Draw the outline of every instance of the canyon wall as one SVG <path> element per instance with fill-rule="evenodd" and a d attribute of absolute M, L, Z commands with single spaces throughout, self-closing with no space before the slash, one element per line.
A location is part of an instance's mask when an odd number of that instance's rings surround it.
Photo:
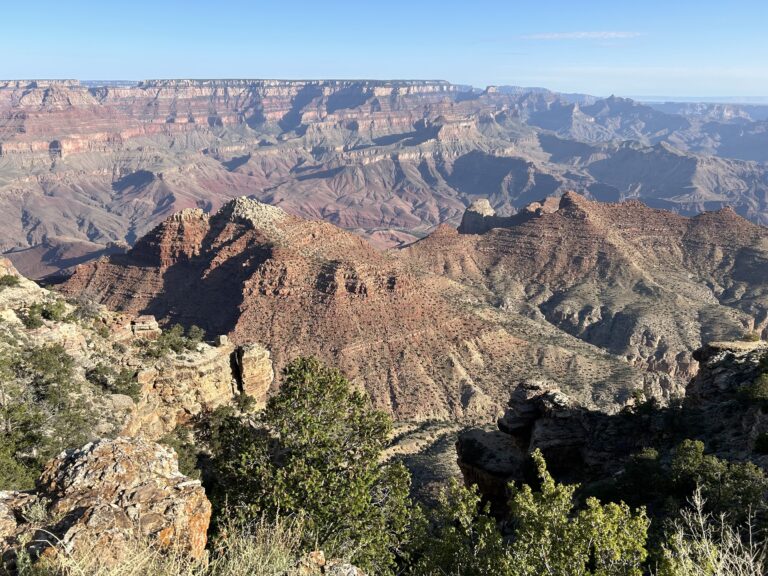
<path fill-rule="evenodd" d="M 325 220 L 365 236 L 378 246 L 398 246 L 421 237 L 442 223 L 458 225 L 468 204 L 485 197 L 502 218 L 511 216 L 532 202 L 571 189 L 598 200 L 638 199 L 689 215 L 731 204 L 742 216 L 765 223 L 766 167 L 740 155 L 716 157 L 715 141 L 733 149 L 746 148 L 725 118 L 722 125 L 663 112 L 625 99 L 566 96 L 542 90 L 473 89 L 440 81 L 308 80 L 157 80 L 128 85 L 88 85 L 70 81 L 16 81 L 0 83 L 0 246 L 24 272 L 35 277 L 73 268 L 77 263 L 130 246 L 165 218 L 186 207 L 214 211 L 234 196 L 249 195 L 305 218 Z M 758 120 L 739 132 L 759 139 Z"/>

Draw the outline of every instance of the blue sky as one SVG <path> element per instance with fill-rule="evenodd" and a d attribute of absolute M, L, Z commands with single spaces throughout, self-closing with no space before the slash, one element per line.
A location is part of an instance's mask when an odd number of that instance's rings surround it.
<path fill-rule="evenodd" d="M 313 1 L 124 1 L 39 0 L 26 2 L 0 1 L 0 36 L 4 50 L 0 62 L 0 78 L 55 78 L 110 79 L 243 77 L 258 78 L 437 78 L 483 87 L 489 84 L 512 84 L 605 95 L 729 96 L 768 97 L 768 0 L 526 1 L 465 0 Z"/>

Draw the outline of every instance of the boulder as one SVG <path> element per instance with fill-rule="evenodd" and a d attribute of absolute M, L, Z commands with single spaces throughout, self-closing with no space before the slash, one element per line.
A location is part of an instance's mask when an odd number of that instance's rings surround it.
<path fill-rule="evenodd" d="M 188 478 L 179 471 L 177 456 L 173 450 L 141 439 L 119 438 L 90 443 L 79 449 L 66 451 L 48 463 L 37 482 L 35 493 L 0 492 L 0 538 L 5 563 L 12 565 L 21 545 L 34 558 L 59 552 L 74 554 L 94 549 L 109 563 L 121 561 L 128 545 L 138 540 L 149 540 L 164 548 L 172 547 L 196 559 L 204 558 L 211 506 L 199 481 Z"/>
<path fill-rule="evenodd" d="M 150 340 L 157 339 L 162 333 L 159 324 L 153 315 L 142 315 L 135 318 L 131 321 L 131 330 L 134 336 L 135 337 Z"/>
<path fill-rule="evenodd" d="M 236 372 L 240 382 L 241 392 L 255 398 L 258 407 L 263 407 L 266 403 L 268 392 L 274 379 L 274 373 L 269 350 L 258 344 L 248 344 L 238 348 L 235 353 Z"/>

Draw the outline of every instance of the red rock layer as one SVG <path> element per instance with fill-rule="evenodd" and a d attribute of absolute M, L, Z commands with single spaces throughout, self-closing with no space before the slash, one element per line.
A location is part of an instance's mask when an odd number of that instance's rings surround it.
<path fill-rule="evenodd" d="M 295 356 L 313 354 L 340 368 L 370 394 L 375 404 L 402 418 L 456 418 L 485 420 L 497 414 L 509 391 L 510 381 L 522 374 L 539 373 L 558 379 L 567 378 L 582 390 L 580 396 L 602 404 L 611 403 L 642 381 L 642 373 L 617 379 L 613 386 L 599 392 L 590 390 L 588 370 L 581 374 L 579 367 L 590 366 L 607 375 L 628 368 L 573 339 L 568 345 L 554 337 L 547 344 L 537 341 L 536 328 L 519 318 L 514 326 L 459 285 L 433 274 L 423 273 L 408 260 L 375 250 L 364 240 L 324 222 L 305 221 L 255 201 L 237 199 L 212 216 L 173 217 L 154 230 L 129 253 L 79 266 L 61 289 L 68 294 L 91 292 L 110 308 L 153 314 L 167 321 L 201 325 L 213 333 L 228 333 L 236 343 L 262 342 L 271 350 L 277 371 Z"/>

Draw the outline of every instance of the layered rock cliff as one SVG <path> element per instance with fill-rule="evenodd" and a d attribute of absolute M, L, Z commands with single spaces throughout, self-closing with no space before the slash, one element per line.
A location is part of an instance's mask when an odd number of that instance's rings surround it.
<path fill-rule="evenodd" d="M 458 233 L 445 229 L 405 249 L 409 256 L 436 273 L 485 291 L 487 298 L 506 311 L 543 320 L 572 335 L 622 357 L 631 364 L 658 376 L 645 381 L 645 395 L 659 397 L 679 394 L 698 368 L 691 353 L 706 340 L 734 338 L 752 330 L 765 331 L 768 326 L 768 301 L 763 294 L 768 281 L 763 264 L 768 261 L 768 231 L 725 209 L 688 218 L 649 207 L 635 201 L 613 204 L 590 201 L 570 191 L 560 199 L 534 203 L 513 217 L 498 217 L 488 204 L 472 206 L 467 212 Z"/>
<path fill-rule="evenodd" d="M 0 250 L 22 250 L 12 257 L 25 273 L 43 276 L 100 255 L 111 245 L 132 244 L 171 214 L 185 208 L 217 209 L 234 196 L 247 193 L 303 217 L 325 220 L 363 234 L 379 245 L 400 245 L 423 235 L 441 223 L 458 224 L 465 207 L 482 195 L 504 216 L 509 216 L 539 198 L 573 188 L 600 201 L 636 198 L 688 214 L 729 205 L 756 222 L 765 222 L 765 169 L 753 154 L 739 160 L 698 156 L 691 151 L 762 150 L 760 126 L 703 124 L 694 118 L 665 113 L 622 99 L 557 94 L 541 90 L 475 90 L 440 81 L 403 81 L 157 80 L 128 86 L 46 81 L 9 81 L 0 85 Z"/>
<path fill-rule="evenodd" d="M 422 269 L 405 253 L 381 253 L 356 236 L 325 223 L 301 220 L 271 206 L 243 198 L 232 201 L 212 216 L 198 214 L 191 220 L 172 217 L 139 242 L 131 252 L 81 266 L 59 289 L 68 294 L 89 293 L 110 307 L 137 313 L 151 313 L 169 323 L 198 324 L 215 333 L 227 333 L 237 345 L 260 340 L 270 349 L 277 371 L 294 356 L 312 354 L 321 357 L 367 389 L 375 404 L 401 418 L 457 418 L 474 421 L 498 413 L 511 384 L 521 374 L 537 374 L 572 383 L 571 390 L 586 401 L 605 406 L 624 403 L 633 388 L 643 386 L 644 374 L 618 359 L 551 326 L 516 314 L 506 314 L 480 297 L 473 289 Z M 594 386 L 598 379 L 607 384 Z"/>
<path fill-rule="evenodd" d="M 571 193 L 532 204 L 515 217 L 498 217 L 487 204 L 475 204 L 462 227 L 463 234 L 446 226 L 401 252 L 380 252 L 357 237 L 325 223 L 306 221 L 254 200 L 235 199 L 216 213 L 184 212 L 160 225 L 128 253 L 81 266 L 60 289 L 69 294 L 89 293 L 114 309 L 153 314 L 167 323 L 200 324 L 211 332 L 228 334 L 237 345 L 260 340 L 271 350 L 278 369 L 294 356 L 314 354 L 339 367 L 368 390 L 376 405 L 402 418 L 457 418 L 476 421 L 499 411 L 509 391 L 519 382 L 535 375 L 557 381 L 586 404 L 615 410 L 627 402 L 635 389 L 665 402 L 681 392 L 698 367 L 691 353 L 707 338 L 733 338 L 755 328 L 765 328 L 764 277 L 757 271 L 765 256 L 766 231 L 727 211 L 686 218 L 637 203 L 600 204 Z"/>

